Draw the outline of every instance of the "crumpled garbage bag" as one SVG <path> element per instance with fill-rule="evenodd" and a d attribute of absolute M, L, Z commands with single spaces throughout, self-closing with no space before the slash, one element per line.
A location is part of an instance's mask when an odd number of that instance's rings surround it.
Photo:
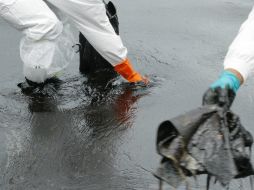
<path fill-rule="evenodd" d="M 87 40 L 83 35 L 81 32 L 79 35 L 79 43 L 80 65 L 79 69 L 81 73 L 88 74 L 93 74 L 98 71 L 105 70 L 111 73 L 112 77 L 116 77 L 118 75 L 117 74 L 114 70 L 112 65 L 99 54 Z M 114 29 L 117 35 L 118 34 L 119 36 L 119 23 L 116 9 L 114 5 L 110 0 L 108 3 L 105 3 L 108 19 L 109 17 L 110 22 Z"/>
<path fill-rule="evenodd" d="M 254 174 L 253 168 L 251 162 L 251 147 L 253 143 L 253 136 L 242 125 L 238 116 L 231 111 L 226 111 L 219 107 L 215 106 L 204 106 L 186 113 L 170 120 L 165 121 L 160 124 L 158 129 L 156 147 L 157 145 L 157 151 L 162 157 L 160 166 L 154 174 L 159 179 L 168 183 L 172 186 L 176 188 L 184 182 L 186 182 L 187 177 L 192 176 L 196 176 L 202 174 L 208 174 L 208 179 L 213 176 L 224 186 L 229 185 L 230 181 L 235 178 L 243 178 Z M 209 187 L 209 180 L 207 184 Z"/>

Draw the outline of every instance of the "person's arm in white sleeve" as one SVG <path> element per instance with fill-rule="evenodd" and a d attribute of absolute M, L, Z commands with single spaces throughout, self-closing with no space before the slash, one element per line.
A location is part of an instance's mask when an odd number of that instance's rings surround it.
<path fill-rule="evenodd" d="M 219 79 L 215 81 L 205 93 L 203 97 L 203 104 L 216 104 L 220 106 L 224 107 L 228 109 L 231 105 L 233 101 L 237 91 L 244 82 L 251 74 L 254 70 L 254 10 L 253 8 L 247 19 L 242 25 L 236 37 L 230 46 L 226 56 L 224 60 L 224 70 Z"/>
<path fill-rule="evenodd" d="M 227 54 L 224 61 L 224 69 L 227 70 L 231 69 L 237 71 L 241 76 L 243 81 L 242 82 L 246 80 L 249 75 L 254 71 L 254 9 L 252 9 L 251 13 L 250 13 L 248 18 L 242 25 L 240 29 L 238 34 L 230 46 Z"/>

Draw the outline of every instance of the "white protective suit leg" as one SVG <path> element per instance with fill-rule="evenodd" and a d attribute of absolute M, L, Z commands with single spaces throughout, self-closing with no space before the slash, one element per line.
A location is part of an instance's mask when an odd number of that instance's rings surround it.
<path fill-rule="evenodd" d="M 254 72 L 254 9 L 252 9 L 251 13 L 250 13 L 248 18 L 242 25 L 240 29 L 238 34 L 230 46 L 227 54 L 224 61 L 224 69 L 229 69 L 231 68 L 238 71 L 242 76 L 244 80 L 245 81 L 250 74 Z"/>
<path fill-rule="evenodd" d="M 20 48 L 20 52 L 21 58 L 24 63 L 24 74 L 26 78 L 34 82 L 40 83 L 53 76 L 67 65 L 66 56 L 63 52 L 68 47 L 62 47 L 64 42 L 61 37 L 63 26 L 56 16 L 47 5 L 43 0 L 0 0 L 0 13 L 1 17 L 5 19 L 9 23 L 17 29 L 22 31 L 26 36 L 21 40 Z"/>
<path fill-rule="evenodd" d="M 117 35 L 116 35 L 114 30 L 110 23 L 108 18 L 106 14 L 105 6 L 102 0 L 46 0 L 51 3 L 70 17 L 70 18 L 81 32 L 91 44 L 106 60 L 114 66 L 126 60 L 127 54 L 127 48 L 123 46 L 121 38 Z"/>

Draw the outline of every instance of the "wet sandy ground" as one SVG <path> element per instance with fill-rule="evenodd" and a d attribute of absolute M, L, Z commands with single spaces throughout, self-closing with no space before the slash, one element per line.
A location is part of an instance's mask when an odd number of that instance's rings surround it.
<path fill-rule="evenodd" d="M 227 49 L 237 32 L 241 24 L 246 18 L 252 7 L 252 1 L 248 0 L 161 0 L 151 1 L 146 0 L 126 1 L 115 1 L 119 11 L 121 35 L 129 50 L 130 56 L 138 70 L 151 78 L 153 84 L 151 88 L 143 89 L 115 85 L 110 89 L 103 89 L 89 84 L 86 77 L 78 73 L 78 58 L 65 72 L 61 78 L 64 82 L 51 98 L 33 98 L 22 94 L 16 84 L 23 81 L 22 66 L 18 53 L 19 34 L 0 19 L 0 55 L 1 59 L 0 84 L 0 188 L 4 190 L 12 189 L 17 190 L 29 189 L 48 190 L 68 190 L 133 189 L 137 190 L 158 189 L 158 182 L 151 173 L 157 166 L 159 158 L 155 151 L 155 139 L 157 127 L 160 122 L 196 107 L 200 105 L 203 93 L 211 82 L 216 79 L 222 68 L 222 62 Z M 253 103 L 254 97 L 253 86 L 254 82 L 251 78 L 241 89 L 233 106 L 233 110 L 241 116 L 242 122 L 246 128 L 253 132 Z M 232 182 L 231 189 L 248 189 L 247 182 Z M 193 189 L 204 189 L 205 182 L 202 177 L 197 184 L 193 183 Z"/>

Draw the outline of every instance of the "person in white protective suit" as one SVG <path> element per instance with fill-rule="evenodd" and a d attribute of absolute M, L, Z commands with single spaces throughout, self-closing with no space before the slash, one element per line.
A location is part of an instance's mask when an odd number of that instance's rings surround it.
<path fill-rule="evenodd" d="M 218 104 L 221 106 L 228 108 L 230 107 L 239 88 L 250 75 L 254 70 L 254 7 L 248 17 L 248 18 L 242 25 L 240 29 L 238 34 L 230 46 L 226 56 L 224 60 L 224 70 L 219 79 L 215 81 L 205 93 L 203 99 L 203 104 Z"/>
<path fill-rule="evenodd" d="M 27 79 L 36 83 L 42 83 L 47 79 L 52 77 L 58 72 L 67 66 L 67 56 L 64 52 L 65 47 L 64 40 L 61 39 L 63 28 L 63 24 L 57 17 L 53 11 L 49 8 L 48 3 L 53 5 L 66 15 L 67 15 L 77 28 L 86 38 L 90 43 L 108 62 L 112 64 L 116 72 L 123 76 L 128 82 L 143 82 L 147 83 L 147 79 L 134 70 L 127 56 L 127 49 L 123 44 L 121 38 L 116 34 L 107 17 L 104 3 L 100 0 L 0 0 L 0 16 L 14 27 L 24 33 L 25 35 L 20 44 L 20 52 L 21 58 L 24 64 L 24 74 Z"/>

